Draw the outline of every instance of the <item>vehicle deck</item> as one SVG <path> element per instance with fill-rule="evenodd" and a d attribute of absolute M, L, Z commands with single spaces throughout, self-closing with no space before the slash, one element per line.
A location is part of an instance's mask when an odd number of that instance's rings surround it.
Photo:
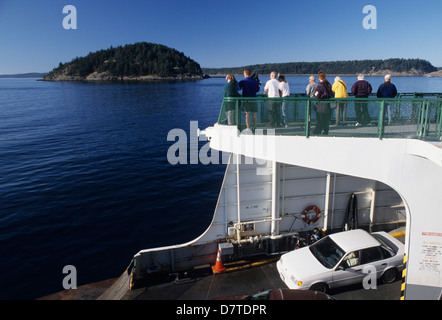
<path fill-rule="evenodd" d="M 159 284 L 129 291 L 123 299 L 136 300 L 209 300 L 220 297 L 254 294 L 264 289 L 279 288 L 286 288 L 285 283 L 281 279 L 276 266 L 276 262 L 279 258 L 279 255 L 266 260 L 246 261 L 234 264 L 223 264 L 228 270 L 214 275 L 209 265 L 208 267 L 199 269 L 192 277 L 178 279 L 175 281 Z M 376 289 L 366 290 L 359 284 L 329 290 L 328 294 L 339 300 L 400 300 L 401 294 L 401 282 L 398 278 L 396 281 L 390 284 L 384 284 L 378 283 Z M 404 228 L 400 228 L 389 233 L 403 243 L 405 239 L 405 232 Z"/>
<path fill-rule="evenodd" d="M 122 300 L 210 300 L 219 297 L 254 294 L 264 289 L 279 288 L 287 287 L 280 278 L 276 265 L 279 255 L 266 260 L 244 261 L 234 264 L 225 263 L 226 271 L 214 275 L 210 266 L 204 266 L 195 270 L 191 276 L 180 275 L 178 279 L 127 291 Z M 399 300 L 401 296 L 401 280 L 396 281 L 390 284 L 378 284 L 376 290 L 363 290 L 362 283 L 330 290 L 328 294 L 339 300 Z M 127 278 L 127 272 L 119 279 L 113 279 L 82 286 L 75 290 L 66 290 L 39 299 L 41 300 L 92 300 L 99 299 L 111 286 L 119 281 L 125 282 Z M 403 242 L 405 234 L 403 228 L 389 233 Z M 111 295 L 105 295 L 104 300 L 113 299 Z"/>
<path fill-rule="evenodd" d="M 276 266 L 276 262 L 270 262 L 249 269 L 203 276 L 192 279 L 184 279 L 174 283 L 166 283 L 149 287 L 132 290 L 125 295 L 125 299 L 136 300 L 210 300 L 219 297 L 229 297 L 239 295 L 248 295 L 256 293 L 263 289 L 280 288 L 285 288 L 286 286 L 280 278 Z M 399 300 L 401 295 L 401 281 L 397 280 L 391 284 L 378 284 L 377 290 L 366 290 L 359 284 L 330 290 L 329 294 L 339 300 Z"/>

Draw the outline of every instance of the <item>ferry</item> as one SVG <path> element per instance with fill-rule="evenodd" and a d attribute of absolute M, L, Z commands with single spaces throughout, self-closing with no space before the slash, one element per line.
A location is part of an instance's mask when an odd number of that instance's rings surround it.
<path fill-rule="evenodd" d="M 270 263 L 258 278 L 271 278 L 270 285 L 282 286 L 275 268 L 270 266 L 283 254 L 295 249 L 302 238 L 308 240 L 315 229 L 327 234 L 353 229 L 364 229 L 370 232 L 383 231 L 393 233 L 401 229 L 405 247 L 404 264 L 401 286 L 398 293 L 399 299 L 442 299 L 442 144 L 441 139 L 442 117 L 442 93 L 403 93 L 392 99 L 381 99 L 371 96 L 366 99 L 356 98 L 320 100 L 332 108 L 332 121 L 327 135 L 313 135 L 316 122 L 315 105 L 319 100 L 296 94 L 283 98 L 269 98 L 260 95 L 255 98 L 224 98 L 217 123 L 199 132 L 199 137 L 209 140 L 211 149 L 230 154 L 212 221 L 205 232 L 196 239 L 186 243 L 142 250 L 135 254 L 128 268 L 99 299 L 130 299 L 140 290 L 153 299 L 173 299 L 212 298 L 226 293 L 207 293 L 207 288 L 215 288 L 215 279 L 220 279 L 223 273 L 242 272 L 229 287 L 240 286 L 240 278 L 250 282 L 247 271 Z M 368 110 L 372 122 L 364 126 L 357 126 L 354 110 L 356 104 L 363 104 Z M 243 108 L 244 102 L 257 105 L 256 122 L 252 128 L 246 128 Z M 276 106 L 285 110 L 288 125 L 275 127 L 270 124 L 271 113 Z M 336 103 L 345 103 L 347 114 L 344 123 L 335 122 Z M 187 295 L 176 286 L 166 291 L 167 284 L 187 283 Z M 206 288 L 191 287 L 196 283 Z"/>

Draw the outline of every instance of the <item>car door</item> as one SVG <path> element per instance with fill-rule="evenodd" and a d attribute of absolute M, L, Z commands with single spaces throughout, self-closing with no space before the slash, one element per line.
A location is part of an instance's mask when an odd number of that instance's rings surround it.
<path fill-rule="evenodd" d="M 384 259 L 384 255 L 382 250 L 380 246 L 376 247 L 372 247 L 360 251 L 361 264 L 364 271 L 364 268 L 367 276 L 368 268 L 374 269 L 375 267 L 377 273 L 376 278 L 379 278 L 382 274 L 384 270 L 388 267 L 388 261 Z"/>
<path fill-rule="evenodd" d="M 360 254 L 359 250 L 348 253 L 333 271 L 333 281 L 330 285 L 330 287 L 339 287 L 355 283 L 362 282 L 363 275 L 362 268 L 360 261 Z"/>

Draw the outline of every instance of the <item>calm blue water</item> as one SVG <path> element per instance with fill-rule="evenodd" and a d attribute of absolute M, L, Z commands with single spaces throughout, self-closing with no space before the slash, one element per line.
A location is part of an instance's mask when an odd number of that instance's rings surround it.
<path fill-rule="evenodd" d="M 170 165 L 167 160 L 167 150 L 174 143 L 166 141 L 170 129 L 179 128 L 189 133 L 190 121 L 198 121 L 201 130 L 216 122 L 222 98 L 223 77 L 194 82 L 127 84 L 58 83 L 42 82 L 31 79 L 0 79 L 0 299 L 33 299 L 62 290 L 63 270 L 64 265 L 73 265 L 77 268 L 79 285 L 119 276 L 130 262 L 132 256 L 142 249 L 191 241 L 205 231 L 212 218 L 225 169 L 224 165 Z M 393 78 L 400 92 L 442 92 L 442 79 L 412 78 Z M 293 92 L 304 92 L 307 77 L 287 77 Z M 380 78 L 367 78 L 375 88 L 384 81 Z M 343 77 L 350 86 L 356 79 Z M 260 76 L 264 84 L 268 76 Z"/>

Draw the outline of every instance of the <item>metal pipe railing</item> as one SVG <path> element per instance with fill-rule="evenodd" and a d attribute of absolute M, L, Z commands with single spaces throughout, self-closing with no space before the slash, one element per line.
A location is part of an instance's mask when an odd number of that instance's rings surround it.
<path fill-rule="evenodd" d="M 398 94 L 398 98 L 385 99 L 377 98 L 353 98 L 320 100 L 313 98 L 301 97 L 297 94 L 283 98 L 269 98 L 265 96 L 259 96 L 255 98 L 235 97 L 228 97 L 224 98 L 219 116 L 218 123 L 224 125 L 235 126 L 242 132 L 246 127 L 243 107 L 246 103 L 255 107 L 256 113 L 256 123 L 254 117 L 250 116 L 251 131 L 258 128 L 265 134 L 272 134 L 266 129 L 274 129 L 275 135 L 294 135 L 307 137 L 316 135 L 312 129 L 316 126 L 316 107 L 318 103 L 329 105 L 330 122 L 328 136 L 353 137 L 402 138 L 428 140 L 441 140 L 442 120 L 442 95 L 437 93 Z M 288 122 L 286 127 L 281 126 L 281 109 L 283 101 Z M 338 122 L 335 116 L 339 109 L 344 110 L 342 122 Z M 362 121 L 361 111 L 368 119 Z M 415 98 L 423 95 L 433 98 Z M 337 103 L 341 105 L 336 110 Z"/>

